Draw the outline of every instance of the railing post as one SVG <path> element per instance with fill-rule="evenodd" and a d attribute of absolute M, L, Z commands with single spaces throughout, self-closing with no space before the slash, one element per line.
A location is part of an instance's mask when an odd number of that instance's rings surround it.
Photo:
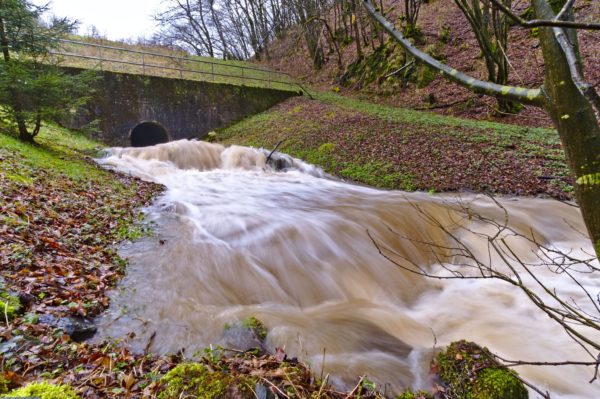
<path fill-rule="evenodd" d="M 211 69 L 212 81 L 215 82 L 215 78 L 214 63 L 211 63 Z"/>
<path fill-rule="evenodd" d="M 268 71 L 268 87 L 271 88 L 271 71 Z"/>
<path fill-rule="evenodd" d="M 144 53 L 140 54 L 142 55 L 142 61 L 143 75 L 146 75 L 145 60 L 145 55 Z"/>
<path fill-rule="evenodd" d="M 245 68 L 242 67 L 242 85 L 246 84 L 245 83 Z"/>

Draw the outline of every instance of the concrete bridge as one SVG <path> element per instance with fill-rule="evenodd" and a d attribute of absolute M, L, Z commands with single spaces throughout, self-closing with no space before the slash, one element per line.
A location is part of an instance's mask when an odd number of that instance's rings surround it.
<path fill-rule="evenodd" d="M 87 105 L 77 111 L 71 120 L 62 122 L 69 128 L 79 129 L 96 122 L 92 135 L 101 142 L 113 146 L 147 146 L 178 139 L 202 137 L 212 130 L 225 127 L 248 116 L 259 113 L 288 98 L 302 94 L 302 87 L 283 74 L 262 69 L 193 59 L 88 43 L 65 41 L 68 47 L 54 53 L 54 57 L 62 57 L 62 65 L 72 73 L 77 73 L 84 69 L 100 69 L 96 90 Z M 87 51 L 73 51 L 73 45 L 81 46 Z M 102 50 L 101 56 L 89 53 L 90 48 L 95 51 Z M 141 58 L 136 61 L 132 56 Z"/>

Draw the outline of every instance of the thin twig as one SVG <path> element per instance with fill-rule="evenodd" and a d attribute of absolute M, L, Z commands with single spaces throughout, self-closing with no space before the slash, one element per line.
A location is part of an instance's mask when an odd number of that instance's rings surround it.
<path fill-rule="evenodd" d="M 279 394 L 283 395 L 285 398 L 290 399 L 290 397 L 274 384 L 270 381 L 267 379 L 263 377 L 261 377 L 261 380 L 265 381 L 267 383 L 271 386 L 276 390 L 277 390 Z"/>
<path fill-rule="evenodd" d="M 326 352 L 326 348 L 324 346 L 323 350 L 322 365 L 321 370 L 320 379 L 323 380 L 324 369 L 325 363 Z"/>
<path fill-rule="evenodd" d="M 351 398 L 354 393 L 361 385 L 365 377 L 366 376 L 361 376 L 357 384 L 353 389 L 346 397 L 345 399 L 347 399 Z"/>
<path fill-rule="evenodd" d="M 504 365 L 508 367 L 512 367 L 524 365 L 541 366 L 567 366 L 578 365 L 591 366 L 600 364 L 600 355 L 598 360 L 589 362 L 575 361 L 548 362 L 542 361 L 531 361 L 515 360 L 511 360 L 505 359 L 498 355 L 492 354 L 496 358 L 502 361 Z"/>
<path fill-rule="evenodd" d="M 597 361 L 595 367 L 594 375 L 592 379 L 588 382 L 590 383 L 594 382 L 597 378 L 598 376 L 598 372 L 600 364 L 600 353 L 597 358 Z"/>
<path fill-rule="evenodd" d="M 9 303 L 8 299 L 7 299 L 4 304 L 4 311 L 5 321 L 7 328 L 11 329 L 11 326 L 9 322 L 8 315 L 8 309 Z"/>
<path fill-rule="evenodd" d="M 272 156 L 283 142 L 287 139 L 285 138 L 279 141 L 278 141 L 274 148 L 269 154 L 267 158 L 265 163 L 268 164 L 268 163 Z"/>
<path fill-rule="evenodd" d="M 322 378 L 321 381 L 322 381 L 318 392 L 316 398 L 319 399 L 321 396 L 321 394 L 329 378 L 329 374 L 328 373 L 325 377 L 325 379 Z"/>
<path fill-rule="evenodd" d="M 407 68 L 413 65 L 414 64 L 414 60 L 413 60 L 401 67 L 395 71 L 388 74 L 389 75 L 384 76 L 384 78 L 387 78 L 398 73 Z"/>

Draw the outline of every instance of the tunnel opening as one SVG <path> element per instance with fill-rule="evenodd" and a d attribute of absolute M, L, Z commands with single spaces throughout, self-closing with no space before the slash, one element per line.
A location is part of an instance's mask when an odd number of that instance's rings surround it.
<path fill-rule="evenodd" d="M 162 125 L 157 122 L 151 121 L 146 121 L 140 123 L 133 128 L 130 133 L 131 147 L 143 147 L 152 146 L 157 144 L 166 143 L 170 141 L 168 132 Z"/>

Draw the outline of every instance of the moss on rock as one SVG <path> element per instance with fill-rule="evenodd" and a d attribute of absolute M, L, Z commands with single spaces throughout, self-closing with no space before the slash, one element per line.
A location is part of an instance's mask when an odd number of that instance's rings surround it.
<path fill-rule="evenodd" d="M 5 314 L 9 321 L 13 319 L 15 316 L 21 312 L 21 304 L 19 299 L 15 296 L 8 294 L 0 285 L 0 314 L 3 316 L 0 318 L 4 319 Z"/>
<path fill-rule="evenodd" d="M 242 322 L 242 326 L 249 329 L 253 331 L 260 340 L 264 340 L 268 333 L 268 331 L 264 324 L 254 316 L 245 318 Z"/>
<path fill-rule="evenodd" d="M 173 369 L 162 378 L 160 383 L 164 384 L 164 388 L 158 396 L 159 399 L 175 399 L 184 397 L 205 398 L 224 398 L 228 397 L 245 398 L 254 398 L 252 388 L 255 384 L 254 380 L 248 377 L 242 376 L 234 376 L 228 373 L 221 371 L 211 370 L 208 366 L 198 363 L 182 363 Z"/>
<path fill-rule="evenodd" d="M 413 72 L 413 68 L 406 68 L 399 73 L 401 68 L 406 64 L 407 58 L 403 49 L 393 40 L 387 40 L 385 43 L 377 48 L 371 53 L 349 65 L 344 73 L 340 78 L 340 84 L 345 87 L 353 87 L 359 89 L 374 83 L 379 86 L 391 89 L 397 89 L 402 86 Z"/>
<path fill-rule="evenodd" d="M 34 397 L 42 399 L 80 399 L 73 388 L 67 385 L 56 385 L 45 382 L 38 382 L 36 383 L 32 383 L 22 388 L 16 389 L 0 397 L 7 398 Z"/>
<path fill-rule="evenodd" d="M 410 389 L 395 397 L 397 398 L 395 399 L 433 399 L 433 395 L 431 393 L 424 391 L 420 390 L 416 392 L 412 392 Z"/>
<path fill-rule="evenodd" d="M 446 386 L 449 395 L 458 399 L 528 399 L 528 393 L 524 385 L 518 378 L 515 372 L 499 364 L 486 348 L 482 348 L 475 343 L 464 341 L 453 342 L 444 352 L 439 354 L 436 360 L 436 365 L 439 372 L 439 376 Z"/>
<path fill-rule="evenodd" d="M 474 388 L 476 398 L 512 399 L 519 398 L 527 398 L 528 394 L 523 384 L 515 375 L 515 373 L 505 368 L 489 368 L 481 371 L 478 375 L 477 383 Z"/>
<path fill-rule="evenodd" d="M 417 87 L 419 88 L 423 88 L 427 86 L 432 83 L 435 79 L 437 75 L 437 71 L 431 68 L 426 65 L 420 65 L 417 71 L 416 79 Z"/>

